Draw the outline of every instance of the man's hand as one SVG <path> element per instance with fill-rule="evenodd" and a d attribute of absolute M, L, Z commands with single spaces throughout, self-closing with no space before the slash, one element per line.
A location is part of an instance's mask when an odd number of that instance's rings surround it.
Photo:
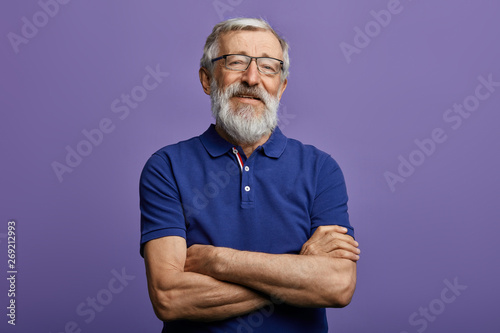
<path fill-rule="evenodd" d="M 356 262 L 359 258 L 360 251 L 358 247 L 360 245 L 351 236 L 347 235 L 347 229 L 337 225 L 319 226 L 311 237 L 302 247 L 300 255 L 320 255 L 342 259 L 348 259 Z M 217 248 L 211 245 L 194 244 L 187 249 L 187 256 L 184 269 L 187 272 L 194 272 L 210 276 L 214 276 L 214 265 L 216 261 Z"/>
<path fill-rule="evenodd" d="M 303 255 L 322 255 L 337 258 L 349 259 L 355 262 L 360 259 L 359 258 L 360 251 L 358 247 L 359 245 L 351 236 L 347 235 L 347 229 L 337 225 L 330 225 L 318 227 L 314 233 L 306 243 L 302 247 L 300 254 Z"/>

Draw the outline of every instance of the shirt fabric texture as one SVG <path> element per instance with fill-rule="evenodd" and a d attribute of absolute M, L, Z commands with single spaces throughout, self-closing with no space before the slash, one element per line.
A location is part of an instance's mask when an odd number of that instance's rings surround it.
<path fill-rule="evenodd" d="M 202 135 L 160 149 L 149 158 L 142 172 L 140 182 L 141 231 L 141 256 L 145 242 L 167 236 L 185 237 L 188 247 L 194 244 L 204 244 L 243 250 L 279 254 L 298 254 L 302 246 L 320 225 L 338 225 L 346 227 L 349 235 L 354 236 L 354 232 L 349 222 L 347 207 L 347 194 L 343 175 L 338 165 L 331 156 L 310 145 L 285 137 L 277 126 L 267 142 L 257 148 L 247 160 L 240 146 L 235 147 L 244 163 L 241 169 L 232 144 L 221 138 L 212 124 Z M 328 332 L 325 308 L 299 308 L 277 301 L 271 305 L 246 315 L 221 321 L 206 323 L 184 321 L 164 322 L 164 332 Z"/>

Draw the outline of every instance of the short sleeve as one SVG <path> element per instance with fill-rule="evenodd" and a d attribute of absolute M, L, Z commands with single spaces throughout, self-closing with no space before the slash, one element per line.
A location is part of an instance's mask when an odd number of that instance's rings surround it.
<path fill-rule="evenodd" d="M 320 225 L 339 225 L 347 228 L 350 236 L 354 237 L 354 230 L 350 224 L 349 220 L 347 204 L 348 199 L 344 176 L 338 164 L 329 154 L 325 159 L 320 168 L 319 175 L 317 179 L 316 190 L 313 206 L 311 213 L 311 235 Z"/>
<path fill-rule="evenodd" d="M 158 154 L 153 154 L 149 159 L 145 165 L 141 174 L 139 190 L 140 196 L 141 226 L 140 255 L 143 256 L 143 248 L 145 243 L 154 239 L 167 236 L 180 236 L 186 238 L 186 228 L 184 214 L 177 185 L 173 176 L 171 165 L 168 159 Z"/>

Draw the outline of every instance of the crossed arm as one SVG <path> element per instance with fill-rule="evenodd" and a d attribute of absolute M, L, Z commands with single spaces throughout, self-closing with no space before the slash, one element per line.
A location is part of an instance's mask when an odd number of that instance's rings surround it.
<path fill-rule="evenodd" d="M 184 238 L 175 236 L 165 237 L 153 240 L 145 244 L 144 253 L 149 293 L 155 312 L 159 319 L 166 321 L 182 319 L 205 321 L 219 320 L 248 313 L 271 302 L 271 298 L 283 302 L 297 306 L 310 307 L 342 307 L 349 304 L 355 289 L 356 279 L 356 262 L 359 258 L 358 243 L 351 237 L 345 234 L 347 229 L 337 226 L 321 226 L 303 246 L 299 255 L 281 254 L 272 254 L 243 251 L 207 245 L 194 245 L 187 248 Z"/>

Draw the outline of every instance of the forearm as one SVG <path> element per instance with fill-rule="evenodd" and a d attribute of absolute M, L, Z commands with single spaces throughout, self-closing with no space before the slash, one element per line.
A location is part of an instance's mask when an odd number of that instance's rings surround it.
<path fill-rule="evenodd" d="M 256 292 L 242 286 L 227 282 L 223 282 L 202 274 L 187 272 L 171 271 L 164 279 L 168 282 L 168 286 L 163 285 L 150 286 L 150 296 L 153 302 L 156 315 L 162 320 L 166 321 L 182 319 L 201 321 L 211 321 L 220 320 L 250 312 L 265 305 L 269 302 L 266 298 Z"/>
<path fill-rule="evenodd" d="M 215 248 L 214 261 L 208 265 L 210 269 L 203 273 L 211 276 L 219 280 L 240 284 L 262 292 L 287 303 L 298 306 L 323 307 L 340 307 L 348 304 L 354 291 L 356 280 L 356 263 L 347 259 L 332 258 L 327 256 L 307 255 L 272 254 L 254 252 L 240 251 L 227 248 Z"/>

